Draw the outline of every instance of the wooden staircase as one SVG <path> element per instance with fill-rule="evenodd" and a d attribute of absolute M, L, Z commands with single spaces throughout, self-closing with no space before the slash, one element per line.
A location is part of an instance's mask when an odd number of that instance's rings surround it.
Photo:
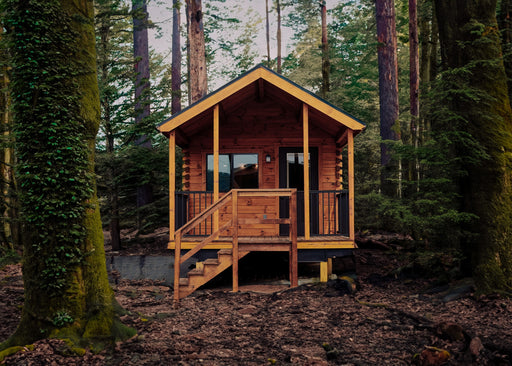
<path fill-rule="evenodd" d="M 195 269 L 189 271 L 186 278 L 180 278 L 179 283 L 179 298 L 183 298 L 189 295 L 206 283 L 221 273 L 228 268 L 231 267 L 233 262 L 232 257 L 232 249 L 223 249 L 218 251 L 218 259 L 213 258 L 207 259 L 203 262 L 197 262 Z M 239 260 L 251 252 L 250 251 L 239 251 Z"/>
<path fill-rule="evenodd" d="M 174 301 L 176 307 L 180 299 L 187 296 L 228 268 L 232 266 L 233 274 L 233 292 L 238 292 L 238 261 L 252 251 L 269 250 L 271 240 L 255 243 L 247 246 L 244 242 L 239 248 L 238 225 L 275 224 L 288 224 L 290 228 L 288 245 L 276 245 L 277 250 L 287 250 L 290 255 L 290 284 L 292 288 L 298 285 L 297 258 L 297 242 L 296 189 L 267 189 L 257 190 L 235 189 L 230 191 L 224 196 L 177 230 L 175 234 L 174 292 Z M 290 197 L 290 218 L 274 219 L 249 219 L 243 220 L 238 218 L 238 197 Z M 180 277 L 180 266 L 208 244 L 219 238 L 220 233 L 230 230 L 232 234 L 232 249 L 221 249 L 217 254 L 217 259 L 213 258 L 196 263 L 196 268 L 188 272 L 185 278 Z M 181 244 L 183 236 L 213 216 L 214 224 L 212 234 L 204 239 L 192 249 L 188 251 L 185 255 L 181 256 Z M 232 206 L 232 218 L 219 227 L 218 211 L 230 202 Z"/>

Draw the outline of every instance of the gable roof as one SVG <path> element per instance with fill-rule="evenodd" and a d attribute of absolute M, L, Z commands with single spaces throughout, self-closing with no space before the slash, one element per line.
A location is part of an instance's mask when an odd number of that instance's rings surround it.
<path fill-rule="evenodd" d="M 296 100 L 306 104 L 318 113 L 335 122 L 357 133 L 362 131 L 366 127 L 361 121 L 310 92 L 286 78 L 278 74 L 262 65 L 257 66 L 238 77 L 222 87 L 199 100 L 181 111 L 162 122 L 157 128 L 162 133 L 166 135 L 170 132 L 203 115 L 213 108 L 215 105 L 234 97 L 238 94 L 248 94 L 248 89 L 255 90 L 260 90 L 264 88 L 262 82 L 275 88 L 279 91 Z M 251 88 L 254 84 L 255 88 Z"/>

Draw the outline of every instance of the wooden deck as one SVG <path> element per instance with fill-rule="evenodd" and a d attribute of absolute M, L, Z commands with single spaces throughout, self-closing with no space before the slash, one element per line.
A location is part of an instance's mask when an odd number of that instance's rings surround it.
<path fill-rule="evenodd" d="M 345 236 L 310 236 L 310 240 L 306 240 L 304 236 L 297 237 L 297 245 L 299 250 L 314 249 L 351 249 L 356 248 L 354 241 Z M 289 238 L 284 236 L 262 237 L 250 236 L 252 237 L 239 237 L 238 241 L 240 246 L 244 246 L 244 249 L 250 250 L 252 244 L 257 245 L 259 251 L 286 251 L 284 248 L 289 246 Z M 232 247 L 232 237 L 228 236 L 222 236 L 204 247 L 204 249 L 228 249 Z M 201 236 L 186 236 L 182 238 L 181 245 L 181 249 L 192 249 L 205 238 Z M 175 242 L 171 240 L 168 244 L 168 249 L 175 249 Z"/>

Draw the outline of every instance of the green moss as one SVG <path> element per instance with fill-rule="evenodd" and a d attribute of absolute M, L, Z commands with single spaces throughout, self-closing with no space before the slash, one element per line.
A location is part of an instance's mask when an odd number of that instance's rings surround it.
<path fill-rule="evenodd" d="M 25 347 L 19 346 L 15 346 L 6 349 L 2 351 L 0 351 L 0 362 L 2 362 L 5 358 L 6 357 L 10 356 L 18 352 L 25 350 Z"/>

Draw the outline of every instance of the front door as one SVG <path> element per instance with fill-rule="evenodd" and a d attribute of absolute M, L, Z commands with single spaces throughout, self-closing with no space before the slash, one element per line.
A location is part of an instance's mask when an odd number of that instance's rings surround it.
<path fill-rule="evenodd" d="M 302 237 L 305 231 L 304 220 L 304 156 L 302 148 L 279 148 L 279 188 L 297 188 L 297 234 Z M 315 147 L 309 147 L 309 165 L 310 191 L 314 191 L 318 190 L 318 149 Z M 317 194 L 310 194 L 310 231 L 313 235 L 318 232 L 318 213 Z M 280 218 L 289 217 L 289 198 L 280 198 Z M 280 225 L 280 235 L 289 235 L 289 225 Z"/>

